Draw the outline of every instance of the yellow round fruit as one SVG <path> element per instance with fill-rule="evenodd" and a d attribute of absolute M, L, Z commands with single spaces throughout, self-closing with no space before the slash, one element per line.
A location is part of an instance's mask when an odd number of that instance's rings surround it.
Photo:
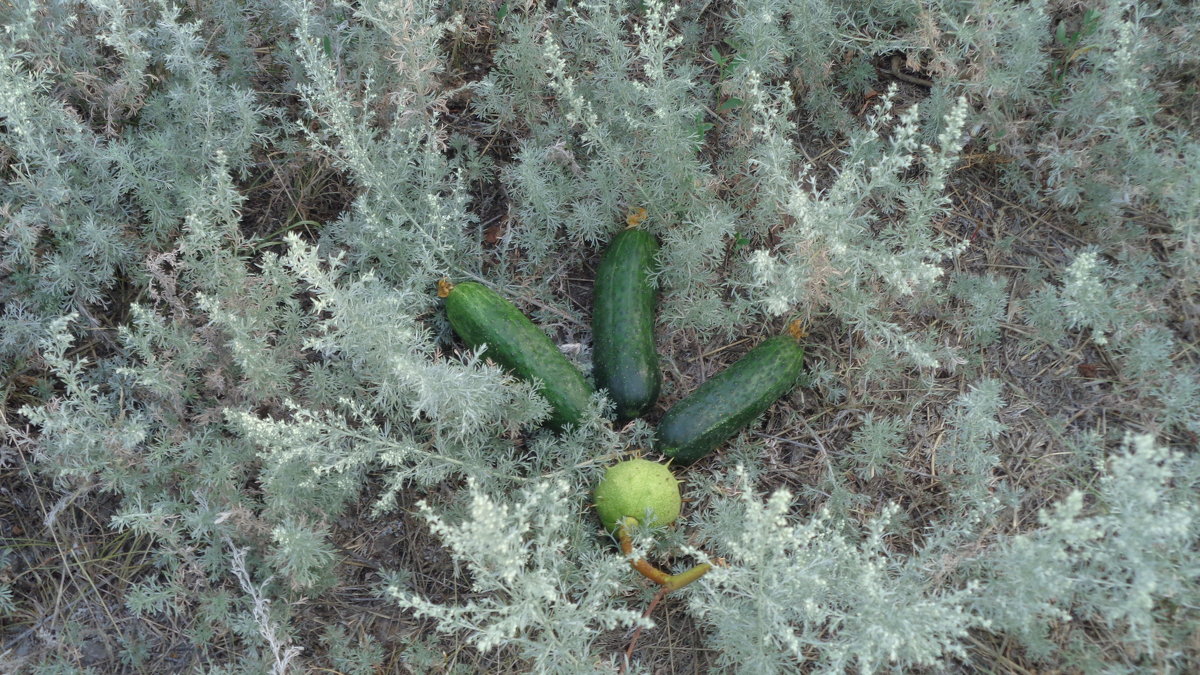
<path fill-rule="evenodd" d="M 648 460 L 638 458 L 624 461 L 609 467 L 595 490 L 595 506 L 605 528 L 613 532 L 626 517 L 630 517 L 647 526 L 655 527 L 672 523 L 679 515 L 681 508 L 681 498 L 678 481 L 667 466 Z"/>

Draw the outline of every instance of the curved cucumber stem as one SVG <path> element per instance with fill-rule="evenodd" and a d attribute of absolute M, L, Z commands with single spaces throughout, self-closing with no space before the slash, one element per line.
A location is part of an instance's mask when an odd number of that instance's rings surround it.
<path fill-rule="evenodd" d="M 658 569 L 646 560 L 639 558 L 630 562 L 633 569 L 652 581 L 662 586 L 666 593 L 683 587 L 699 579 L 711 569 L 712 565 L 708 563 L 700 563 L 681 573 L 674 575 L 668 574 Z M 633 554 L 633 543 L 629 528 L 636 523 L 635 519 L 626 517 L 618 529 L 618 537 L 621 549 L 627 556 Z"/>

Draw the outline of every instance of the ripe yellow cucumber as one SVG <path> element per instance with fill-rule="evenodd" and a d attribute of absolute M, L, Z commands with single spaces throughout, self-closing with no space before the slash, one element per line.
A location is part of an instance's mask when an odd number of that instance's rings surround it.
<path fill-rule="evenodd" d="M 593 295 L 593 376 L 597 389 L 606 389 L 615 405 L 618 420 L 625 421 L 642 415 L 654 405 L 660 392 L 661 374 L 654 339 L 655 309 L 657 301 L 656 290 L 650 279 L 658 246 L 651 234 L 635 228 L 623 230 L 614 238 L 605 252 L 596 272 Z"/>
<path fill-rule="evenodd" d="M 802 370 L 804 350 L 795 336 L 785 335 L 767 339 L 723 371 L 707 380 L 691 394 L 674 405 L 661 419 L 656 430 L 656 449 L 678 464 L 687 465 L 703 457 L 747 426 L 774 402 L 793 388 Z"/>
<path fill-rule="evenodd" d="M 593 391 L 581 372 L 561 352 L 545 333 L 536 326 L 511 303 L 489 288 L 474 282 L 454 284 L 439 282 L 439 296 L 444 298 L 448 320 L 455 333 L 471 348 L 487 347 L 484 355 L 521 379 L 539 383 L 539 392 L 551 406 L 552 413 L 548 423 L 557 428 L 578 423 L 586 411 Z"/>

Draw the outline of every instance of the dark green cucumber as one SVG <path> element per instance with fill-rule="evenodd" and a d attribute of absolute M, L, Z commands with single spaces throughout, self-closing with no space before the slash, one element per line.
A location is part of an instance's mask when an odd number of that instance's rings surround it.
<path fill-rule="evenodd" d="M 492 360 L 522 380 L 540 382 L 539 392 L 551 406 L 552 413 L 548 423 L 557 428 L 579 422 L 586 410 L 593 391 L 581 372 L 564 356 L 546 334 L 536 326 L 511 303 L 489 288 L 475 282 L 466 282 L 455 285 L 439 284 L 439 295 L 445 298 L 447 316 L 454 331 L 471 348 L 486 347 L 484 357 Z"/>
<path fill-rule="evenodd" d="M 784 335 L 764 341 L 722 372 L 708 379 L 690 395 L 677 403 L 662 417 L 656 431 L 656 449 L 679 464 L 686 465 L 700 459 L 748 425 L 774 402 L 793 388 L 802 370 L 804 350 L 794 336 Z"/>
<path fill-rule="evenodd" d="M 657 301 L 657 292 L 650 279 L 658 246 L 652 235 L 635 227 L 621 232 L 612 240 L 596 271 L 593 296 L 593 374 L 597 389 L 606 389 L 615 405 L 618 420 L 625 421 L 639 416 L 651 408 L 657 399 L 661 385 L 661 374 L 654 339 L 655 308 Z"/>

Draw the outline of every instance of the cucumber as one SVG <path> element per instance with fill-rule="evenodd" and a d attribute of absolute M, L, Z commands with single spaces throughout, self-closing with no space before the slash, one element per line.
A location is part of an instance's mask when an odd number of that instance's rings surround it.
<path fill-rule="evenodd" d="M 703 457 L 748 425 L 774 402 L 793 388 L 802 370 L 804 350 L 795 336 L 785 335 L 767 339 L 726 369 L 706 381 L 691 394 L 674 405 L 661 419 L 656 430 L 656 449 L 680 465 L 687 465 Z"/>
<path fill-rule="evenodd" d="M 604 254 L 596 272 L 593 295 L 593 374 L 597 389 L 606 389 L 615 405 L 618 421 L 626 421 L 644 414 L 657 400 L 661 386 L 661 373 L 654 340 L 655 309 L 658 293 L 649 279 L 658 247 L 653 235 L 635 228 L 629 228 L 617 234 Z"/>
<path fill-rule="evenodd" d="M 539 383 L 539 392 L 551 406 L 552 413 L 547 423 L 560 429 L 567 424 L 577 424 L 587 410 L 593 390 L 579 370 L 559 350 L 546 334 L 536 326 L 511 303 L 489 288 L 474 282 L 466 282 L 455 285 L 442 281 L 439 285 L 439 296 L 444 298 L 447 316 L 453 330 L 469 347 L 476 348 L 487 346 L 484 355 L 521 379 Z"/>

